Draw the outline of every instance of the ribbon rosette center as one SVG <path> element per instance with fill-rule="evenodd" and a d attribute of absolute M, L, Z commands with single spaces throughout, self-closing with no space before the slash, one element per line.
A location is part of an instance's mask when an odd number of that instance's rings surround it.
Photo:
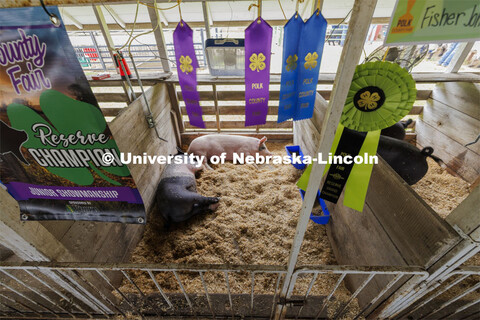
<path fill-rule="evenodd" d="M 180 67 L 181 71 L 187 74 L 193 71 L 192 60 L 188 55 L 186 56 L 184 56 L 182 55 L 179 60 L 180 63 Z"/>
<path fill-rule="evenodd" d="M 376 92 L 370 93 L 370 91 L 366 91 L 360 95 L 360 98 L 358 102 L 358 105 L 363 108 L 370 110 L 377 108 L 377 103 L 380 99 L 380 95 Z"/>
<path fill-rule="evenodd" d="M 305 69 L 312 69 L 316 67 L 317 65 L 318 54 L 315 52 L 312 53 L 308 53 L 305 58 L 305 62 L 306 61 L 304 64 Z"/>
<path fill-rule="evenodd" d="M 296 69 L 297 67 L 297 62 L 298 58 L 296 54 L 288 56 L 287 60 L 286 61 L 287 64 L 286 69 L 288 71 L 292 71 Z"/>
<path fill-rule="evenodd" d="M 250 56 L 249 61 L 251 62 L 249 66 L 252 71 L 256 71 L 258 72 L 264 70 L 266 67 L 265 60 L 266 58 L 264 54 L 263 53 L 259 53 L 258 55 L 255 53 L 254 53 Z"/>

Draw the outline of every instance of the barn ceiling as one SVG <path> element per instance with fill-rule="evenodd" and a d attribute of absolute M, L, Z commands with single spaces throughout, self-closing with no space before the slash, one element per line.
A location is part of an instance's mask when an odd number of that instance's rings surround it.
<path fill-rule="evenodd" d="M 135 1 L 115 0 L 111 1 L 85 0 L 45 0 L 46 5 L 60 4 L 61 11 L 65 24 L 75 29 L 80 30 L 85 26 L 98 24 L 92 6 L 92 2 L 101 6 L 108 24 L 121 24 L 123 27 L 134 22 L 137 5 Z M 213 0 L 206 3 L 210 17 L 210 23 L 237 21 L 250 21 L 256 16 L 256 9 L 248 10 L 249 5 L 254 2 L 246 0 L 226 1 Z M 324 0 L 322 14 L 329 19 L 343 19 L 353 7 L 354 0 Z M 202 3 L 190 0 L 185 0 L 181 7 L 184 20 L 188 22 L 204 22 L 204 17 L 202 7 Z M 263 17 L 267 20 L 285 20 L 277 0 L 263 0 Z M 387 19 L 391 16 L 396 0 L 379 0 L 373 17 Z M 175 24 L 179 21 L 178 7 L 173 9 L 160 11 L 160 18 L 164 26 Z M 13 0 L 4 0 L 0 7 L 32 5 L 38 5 L 37 1 Z M 288 19 L 295 11 L 295 0 L 279 0 Z M 137 23 L 151 23 L 146 5 L 139 5 Z M 299 7 L 300 14 L 305 18 L 311 13 L 315 0 L 305 0 Z M 175 5 L 176 1 L 157 0 L 158 7 L 166 9 Z"/>

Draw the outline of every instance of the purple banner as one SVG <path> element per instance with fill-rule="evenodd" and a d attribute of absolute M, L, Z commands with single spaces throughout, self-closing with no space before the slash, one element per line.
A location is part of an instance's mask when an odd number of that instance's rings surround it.
<path fill-rule="evenodd" d="M 185 102 L 187 112 L 190 124 L 197 127 L 205 128 L 205 124 L 202 115 L 202 109 L 199 103 L 199 94 L 197 90 L 197 85 L 196 70 L 198 67 L 198 62 L 196 58 L 193 42 L 193 31 L 183 19 L 177 26 L 173 34 L 174 45 L 178 76 L 184 102 Z"/>
<path fill-rule="evenodd" d="M 53 186 L 36 185 L 32 184 L 17 182 L 11 182 L 6 185 L 10 194 L 18 201 L 22 200 L 37 199 L 67 200 L 90 201 L 117 201 L 139 204 L 143 203 L 140 195 L 137 189 L 133 189 L 128 187 L 75 187 Z"/>
<path fill-rule="evenodd" d="M 257 18 L 245 31 L 245 83 L 246 87 L 245 94 L 246 105 L 245 116 L 246 114 L 245 126 L 260 125 L 265 124 L 268 111 L 269 89 L 271 52 L 272 32 L 272 27 L 261 18 Z"/>

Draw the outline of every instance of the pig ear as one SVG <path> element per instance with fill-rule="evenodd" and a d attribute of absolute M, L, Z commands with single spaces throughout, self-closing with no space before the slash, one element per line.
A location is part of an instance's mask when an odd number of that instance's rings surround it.
<path fill-rule="evenodd" d="M 259 145 L 266 142 L 267 141 L 267 137 L 264 136 L 264 137 L 260 139 L 259 144 Z"/>

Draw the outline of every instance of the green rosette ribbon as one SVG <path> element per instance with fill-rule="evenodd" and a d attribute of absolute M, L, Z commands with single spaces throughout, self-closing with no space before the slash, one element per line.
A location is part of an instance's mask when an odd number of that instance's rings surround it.
<path fill-rule="evenodd" d="M 407 70 L 392 62 L 377 61 L 358 65 L 354 74 L 343 112 L 334 139 L 330 153 L 335 154 L 345 153 L 353 155 L 376 155 L 381 130 L 395 124 L 410 112 L 416 97 L 416 91 L 415 82 Z M 336 203 L 342 191 L 345 190 L 343 204 L 362 213 L 373 164 L 362 163 L 351 165 L 333 165 L 327 164 L 324 172 L 327 176 L 321 192 L 323 199 Z M 311 170 L 310 165 L 296 184 L 300 189 L 306 190 Z M 349 145 L 349 141 L 354 141 L 355 146 Z"/>

